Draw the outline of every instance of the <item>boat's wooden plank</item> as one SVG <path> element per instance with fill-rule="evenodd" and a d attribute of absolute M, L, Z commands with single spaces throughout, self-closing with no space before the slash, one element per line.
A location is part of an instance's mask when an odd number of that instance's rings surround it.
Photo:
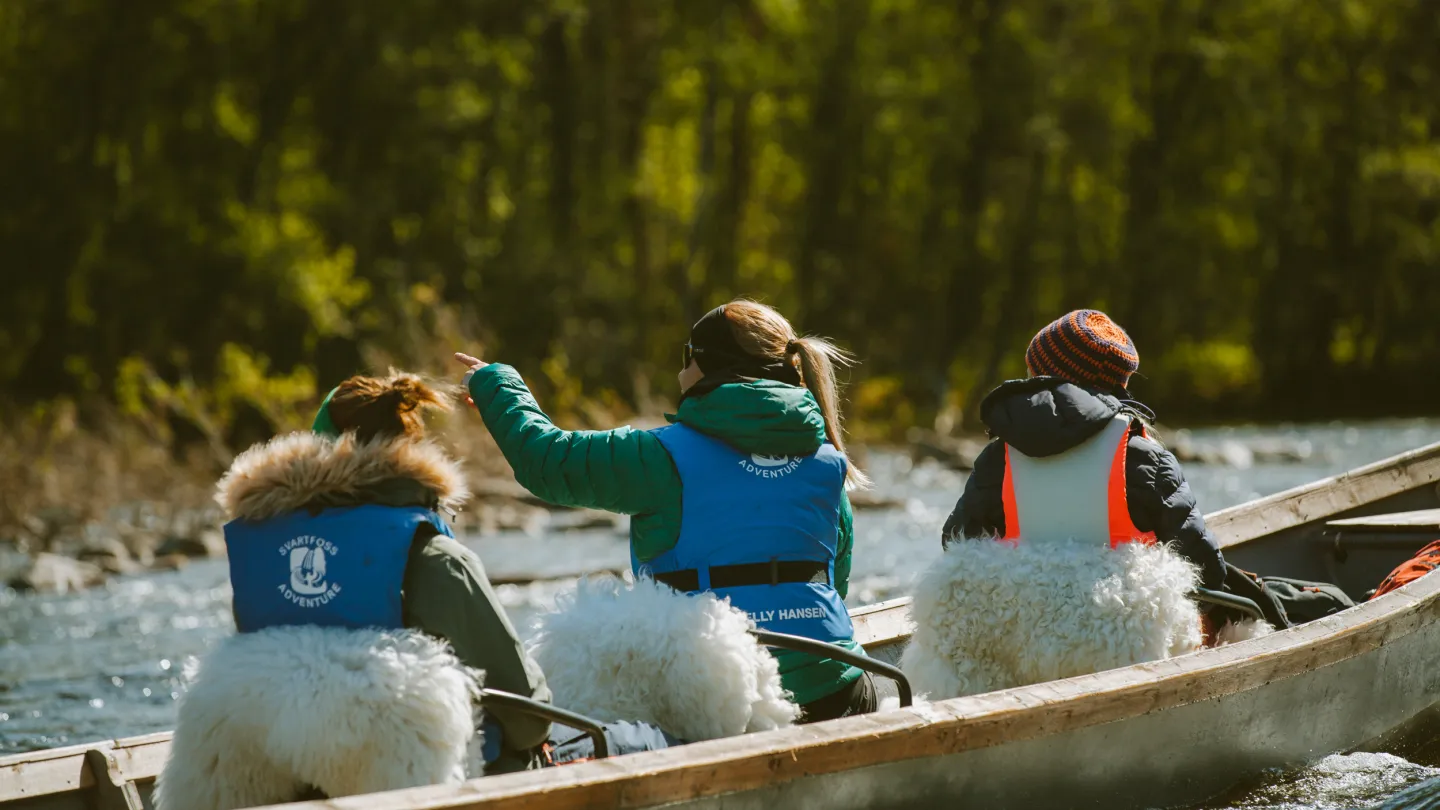
<path fill-rule="evenodd" d="M 905 638 L 913 633 L 914 625 L 910 618 L 909 611 L 910 598 L 906 597 L 857 608 L 850 611 L 856 640 L 863 647 L 868 647 L 878 643 L 889 643 L 896 639 Z"/>
<path fill-rule="evenodd" d="M 143 782 L 155 779 L 162 771 L 169 753 L 172 732 L 167 731 L 153 734 L 122 739 L 115 741 L 113 751 L 114 756 L 124 777 L 129 781 Z"/>
<path fill-rule="evenodd" d="M 0 803 L 85 789 L 94 785 L 94 779 L 85 763 L 86 751 L 93 748 L 110 748 L 109 741 L 86 746 L 77 746 L 10 757 L 0 760 Z"/>
<path fill-rule="evenodd" d="M 1359 656 L 1404 637 L 1440 619 L 1440 578 L 1423 578 L 1396 593 L 1283 633 L 1198 654 L 1062 681 L 763 734 L 726 739 L 552 771 L 475 780 L 457 788 L 427 788 L 290 806 L 307 810 L 502 810 L 543 804 L 548 808 L 643 807 L 766 787 L 811 775 L 952 753 L 1040 737 L 1246 691 Z"/>
<path fill-rule="evenodd" d="M 1206 517 L 1207 526 L 1215 533 L 1222 547 L 1238 545 L 1259 537 L 1312 522 L 1407 491 L 1440 482 L 1440 442 L 1345 473 L 1214 513 Z"/>
<path fill-rule="evenodd" d="M 114 749 L 94 748 L 86 752 L 85 759 L 88 769 L 95 781 L 91 806 L 93 810 L 145 810 L 136 785 L 125 778 L 114 755 Z"/>
<path fill-rule="evenodd" d="M 1333 520 L 1326 522 L 1326 526 L 1332 528 L 1362 529 L 1375 532 L 1387 531 L 1414 532 L 1440 531 L 1440 509 L 1427 509 L 1397 513 Z"/>
<path fill-rule="evenodd" d="M 104 741 L 33 752 L 0 758 L 0 803 L 35 797 L 86 790 L 98 784 L 87 760 L 90 751 L 103 751 L 114 764 L 117 776 L 122 782 L 147 782 L 159 775 L 168 754 L 171 732 L 162 732 L 112 741 Z"/>

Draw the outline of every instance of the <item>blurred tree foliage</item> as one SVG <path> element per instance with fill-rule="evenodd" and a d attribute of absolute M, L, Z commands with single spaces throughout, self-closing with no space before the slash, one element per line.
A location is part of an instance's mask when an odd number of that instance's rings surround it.
<path fill-rule="evenodd" d="M 1103 307 L 1131 331 L 1145 360 L 1133 390 L 1168 418 L 1357 415 L 1434 409 L 1440 356 L 1440 3 L 1433 0 L 430 0 L 0 0 L 0 386 L 19 404 L 67 398 L 166 404 L 212 442 L 249 417 L 259 430 L 299 420 L 316 387 L 366 366 L 369 353 L 443 369 L 440 339 L 476 338 L 489 358 L 518 364 L 562 409 L 605 398 L 643 407 L 667 395 L 688 325 L 704 309 L 739 293 L 764 298 L 807 330 L 837 337 L 864 359 L 852 400 L 863 417 L 948 424 L 999 379 L 1023 373 L 1021 351 L 1036 328 L 1073 306 Z"/>

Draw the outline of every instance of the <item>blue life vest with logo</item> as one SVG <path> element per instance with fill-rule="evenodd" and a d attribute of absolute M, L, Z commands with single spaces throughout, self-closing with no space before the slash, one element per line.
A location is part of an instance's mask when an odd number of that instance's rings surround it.
<path fill-rule="evenodd" d="M 846 469 L 846 458 L 827 442 L 810 456 L 771 456 L 744 454 L 722 441 L 678 423 L 653 431 L 673 459 L 682 482 L 682 518 L 679 539 L 672 549 L 642 565 L 632 552 L 632 567 L 637 576 L 650 575 L 662 580 L 668 574 L 693 571 L 696 578 L 690 592 L 710 591 L 746 612 L 763 629 L 832 642 L 853 639 L 851 619 L 833 583 Z M 818 574 L 809 581 L 772 581 L 728 587 L 713 587 L 711 571 L 735 565 L 755 570 L 757 562 L 777 571 L 776 563 L 808 563 Z"/>
<path fill-rule="evenodd" d="M 401 601 L 403 578 L 416 528 L 428 523 L 445 536 L 454 536 L 437 513 L 425 508 L 362 505 L 327 509 L 315 514 L 302 510 L 261 521 L 233 520 L 224 526 L 237 630 L 251 632 L 274 626 L 313 625 L 334 627 L 399 629 L 403 627 Z"/>

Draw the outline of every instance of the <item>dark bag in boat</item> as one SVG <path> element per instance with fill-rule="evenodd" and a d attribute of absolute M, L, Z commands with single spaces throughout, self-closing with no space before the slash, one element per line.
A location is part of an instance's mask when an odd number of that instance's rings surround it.
<path fill-rule="evenodd" d="M 1281 577 L 1265 576 L 1260 578 L 1264 589 L 1279 601 L 1292 625 L 1297 625 L 1335 614 L 1356 604 L 1338 587 L 1329 583 L 1305 581 Z"/>
<path fill-rule="evenodd" d="M 1285 607 L 1277 596 L 1265 587 L 1261 577 L 1237 567 L 1227 562 L 1223 592 L 1251 600 L 1259 607 L 1266 621 L 1278 630 L 1292 626 Z M 1217 627 L 1227 621 L 1238 622 L 1252 617 L 1236 609 L 1203 603 L 1202 607 L 1207 618 Z"/>

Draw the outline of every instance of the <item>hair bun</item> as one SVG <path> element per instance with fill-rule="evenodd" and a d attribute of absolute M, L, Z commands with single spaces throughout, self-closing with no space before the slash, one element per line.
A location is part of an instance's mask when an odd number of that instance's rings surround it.
<path fill-rule="evenodd" d="M 441 396 L 418 376 L 413 374 L 392 372 L 383 394 L 398 414 L 412 411 L 423 406 L 427 406 L 445 408 L 445 403 Z"/>

